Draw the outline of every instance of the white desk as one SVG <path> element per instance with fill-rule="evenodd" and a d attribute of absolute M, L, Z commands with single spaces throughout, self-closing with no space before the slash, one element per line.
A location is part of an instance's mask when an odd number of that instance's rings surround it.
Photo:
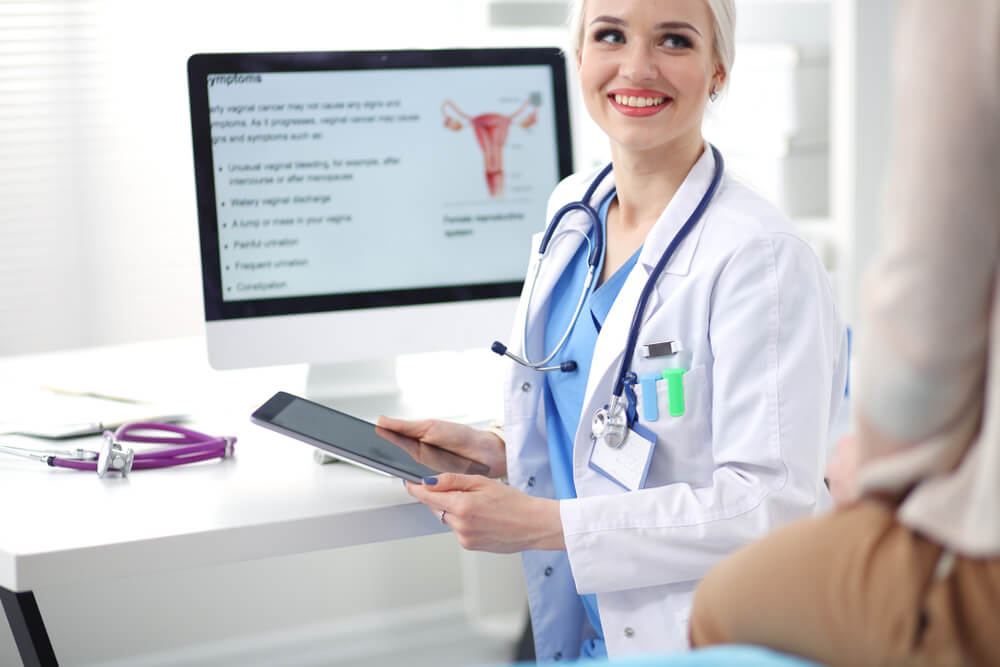
<path fill-rule="evenodd" d="M 32 591 L 42 584 L 55 585 L 86 579 L 117 577 L 299 553 L 430 534 L 445 530 L 424 507 L 415 503 L 396 480 L 342 464 L 317 466 L 311 447 L 250 424 L 249 413 L 278 389 L 301 394 L 305 379 L 304 366 L 217 373 L 208 367 L 201 338 L 31 356 L 0 358 L 0 383 L 50 384 L 169 401 L 181 397 L 197 419 L 189 426 L 212 434 L 238 436 L 234 458 L 159 470 L 134 471 L 126 480 L 114 474 L 101 479 L 93 473 L 51 468 L 40 462 L 7 456 L 0 458 L 0 593 L 18 648 L 26 665 L 57 663 Z M 90 447 L 95 439 L 73 440 L 72 447 Z M 16 439 L 35 447 L 40 442 Z"/>

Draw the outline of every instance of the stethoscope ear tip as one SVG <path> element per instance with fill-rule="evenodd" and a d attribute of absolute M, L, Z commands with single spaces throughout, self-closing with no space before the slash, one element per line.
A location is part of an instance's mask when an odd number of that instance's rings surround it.
<path fill-rule="evenodd" d="M 507 351 L 507 347 L 499 341 L 494 341 L 491 346 L 491 350 L 495 353 L 499 355 L 504 356 Z"/>

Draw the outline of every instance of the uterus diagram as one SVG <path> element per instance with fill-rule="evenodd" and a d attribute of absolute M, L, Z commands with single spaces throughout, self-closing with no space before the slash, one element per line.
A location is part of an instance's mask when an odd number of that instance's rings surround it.
<path fill-rule="evenodd" d="M 506 142 L 511 124 L 516 120 L 519 127 L 527 129 L 537 122 L 537 103 L 533 97 L 525 101 L 514 113 L 507 115 L 495 112 L 484 113 L 473 117 L 463 112 L 450 100 L 445 101 L 441 108 L 444 119 L 444 125 L 447 129 L 458 132 L 465 128 L 459 117 L 472 126 L 477 141 L 483 153 L 486 183 L 491 197 L 502 197 L 504 188 L 503 149 Z"/>

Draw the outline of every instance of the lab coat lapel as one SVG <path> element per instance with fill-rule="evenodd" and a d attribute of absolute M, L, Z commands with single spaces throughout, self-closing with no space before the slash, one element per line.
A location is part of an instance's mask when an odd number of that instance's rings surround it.
<path fill-rule="evenodd" d="M 647 236 L 637 261 L 610 310 L 597 340 L 584 402 L 585 410 L 595 399 L 594 394 L 599 388 L 612 383 L 620 366 L 630 327 L 641 293 L 654 267 L 671 242 L 694 211 L 710 184 L 714 171 L 715 161 L 708 144 L 688 175 Z M 664 269 L 664 274 L 687 275 L 704 225 L 704 217 L 680 244 Z M 662 278 L 652 291 L 645 306 L 641 322 L 644 326 L 662 304 L 665 296 L 661 286 Z M 641 330 L 637 345 L 644 343 Z M 599 397 L 605 401 L 610 395 Z"/>
<path fill-rule="evenodd" d="M 711 183 L 714 174 L 715 162 L 710 146 L 706 144 L 703 154 L 696 162 L 648 235 L 639 256 L 639 263 L 645 267 L 648 275 L 662 256 L 681 228 L 694 212 Z M 678 275 L 686 275 L 689 271 L 696 248 L 704 226 L 702 218 L 695 226 L 676 250 L 665 268 L 664 273 Z"/>
<path fill-rule="evenodd" d="M 610 309 L 596 342 L 584 403 L 585 408 L 591 401 L 597 388 L 603 386 L 607 377 L 612 376 L 617 372 L 626 342 L 628 331 L 639 297 L 648 277 L 648 269 L 637 263 L 630 273 Z M 644 314 L 644 320 L 654 308 L 652 296 Z M 602 400 L 609 399 L 610 395 L 602 396 Z M 585 427 L 589 428 L 589 420 Z"/>

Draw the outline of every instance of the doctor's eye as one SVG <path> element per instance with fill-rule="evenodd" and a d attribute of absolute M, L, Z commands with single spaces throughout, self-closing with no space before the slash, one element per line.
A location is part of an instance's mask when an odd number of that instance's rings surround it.
<path fill-rule="evenodd" d="M 620 30 L 614 29 L 599 29 L 594 35 L 594 41 L 610 44 L 617 44 L 624 43 L 625 39 L 623 34 Z"/>
<path fill-rule="evenodd" d="M 681 34 L 671 33 L 664 36 L 661 43 L 668 48 L 675 49 L 684 49 L 691 48 L 693 45 L 692 41 L 687 37 Z"/>

